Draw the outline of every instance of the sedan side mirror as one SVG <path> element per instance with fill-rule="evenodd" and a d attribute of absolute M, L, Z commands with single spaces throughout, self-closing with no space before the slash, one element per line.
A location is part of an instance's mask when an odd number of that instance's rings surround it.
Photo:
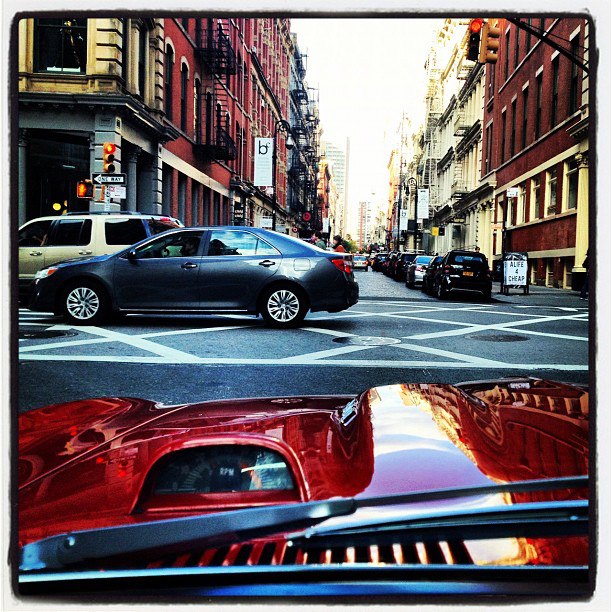
<path fill-rule="evenodd" d="M 133 249 L 131 249 L 127 254 L 127 258 L 131 260 L 133 260 L 137 258 L 137 254 L 135 250 Z"/>

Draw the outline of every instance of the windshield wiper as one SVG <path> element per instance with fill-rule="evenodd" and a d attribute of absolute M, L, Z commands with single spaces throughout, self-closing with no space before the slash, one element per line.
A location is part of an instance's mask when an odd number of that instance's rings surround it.
<path fill-rule="evenodd" d="M 283 532 L 307 528 L 333 517 L 351 515 L 358 509 L 464 498 L 503 493 L 583 488 L 588 486 L 588 476 L 525 481 L 513 483 L 451 488 L 363 498 L 340 498 L 321 501 L 269 506 L 157 521 L 80 531 L 53 536 L 25 545 L 21 550 L 20 570 L 25 571 L 61 568 L 107 558 L 156 551 L 167 553 L 202 546 L 228 545 Z M 313 533 L 307 536 L 305 532 L 293 537 L 312 538 Z M 377 530 L 383 525 L 377 523 Z"/>

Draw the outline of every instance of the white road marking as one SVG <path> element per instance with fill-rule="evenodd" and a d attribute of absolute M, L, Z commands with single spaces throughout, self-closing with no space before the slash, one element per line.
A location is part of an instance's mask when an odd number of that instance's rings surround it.
<path fill-rule="evenodd" d="M 433 347 L 427 347 L 411 344 L 404 344 L 394 345 L 402 349 L 407 350 L 445 357 L 468 363 L 473 366 L 484 367 L 505 367 L 506 364 L 503 362 L 482 358 L 474 355 L 470 355 L 448 351 L 441 349 L 437 349 Z"/>
<path fill-rule="evenodd" d="M 332 359 L 323 361 L 305 359 L 301 361 L 270 359 L 199 358 L 193 356 L 189 361 L 168 359 L 163 357 L 144 356 L 146 357 L 125 356 L 42 355 L 28 354 L 23 357 L 23 361 L 65 361 L 88 362 L 108 362 L 150 364 L 178 364 L 219 365 L 235 365 L 312 366 L 366 367 L 371 368 L 426 368 L 435 369 L 442 368 L 446 369 L 453 368 L 474 368 L 474 362 L 409 361 L 383 360 L 350 360 Z M 482 369 L 493 369 L 516 370 L 527 372 L 535 370 L 578 371 L 588 371 L 588 365 L 580 364 L 556 364 L 536 363 L 524 364 L 493 362 L 483 362 L 476 366 Z M 362 349 L 369 349 L 375 347 L 358 347 Z"/>

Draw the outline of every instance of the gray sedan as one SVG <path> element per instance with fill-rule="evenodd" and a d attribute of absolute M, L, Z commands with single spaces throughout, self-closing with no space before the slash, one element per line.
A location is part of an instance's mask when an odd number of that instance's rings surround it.
<path fill-rule="evenodd" d="M 413 287 L 418 283 L 422 283 L 426 269 L 432 260 L 433 256 L 418 255 L 408 267 L 406 275 L 406 287 Z"/>
<path fill-rule="evenodd" d="M 358 286 L 353 274 L 352 255 L 338 252 L 327 252 L 292 237 L 266 229 L 231 227 L 198 227 L 173 230 L 145 240 L 114 254 L 68 261 L 41 270 L 36 276 L 33 299 L 29 307 L 33 310 L 62 314 L 72 324 L 98 324 L 113 313 L 223 312 L 261 314 L 270 325 L 286 327 L 300 323 L 309 310 L 335 312 L 349 308 L 358 301 Z"/>

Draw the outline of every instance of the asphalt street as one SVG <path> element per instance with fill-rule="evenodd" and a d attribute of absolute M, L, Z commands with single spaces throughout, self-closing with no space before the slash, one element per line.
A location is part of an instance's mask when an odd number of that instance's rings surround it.
<path fill-rule="evenodd" d="M 515 290 L 510 296 L 496 294 L 490 303 L 471 295 L 440 301 L 375 272 L 357 272 L 361 297 L 359 303 L 343 313 L 310 313 L 300 329 L 276 330 L 266 327 L 260 318 L 237 315 L 215 316 L 127 316 L 123 321 L 102 327 L 74 327 L 51 315 L 19 310 L 18 388 L 14 398 L 19 411 L 87 397 L 126 396 L 150 399 L 169 404 L 237 397 L 289 395 L 356 394 L 372 386 L 408 382 L 455 382 L 517 376 L 531 376 L 581 383 L 589 382 L 589 307 L 573 292 L 535 287 L 527 296 Z"/>

